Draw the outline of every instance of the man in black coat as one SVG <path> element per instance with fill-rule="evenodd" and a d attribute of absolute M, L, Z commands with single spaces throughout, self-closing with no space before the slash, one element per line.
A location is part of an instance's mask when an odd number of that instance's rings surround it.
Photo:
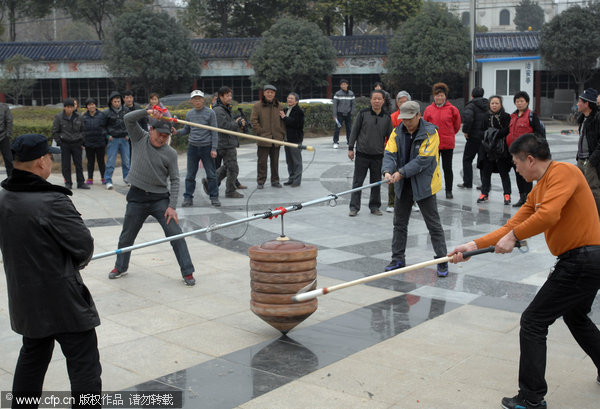
<path fill-rule="evenodd" d="M 472 164 L 480 149 L 484 131 L 487 127 L 489 104 L 489 100 L 483 97 L 484 93 L 484 89 L 480 87 L 475 87 L 472 91 L 472 100 L 467 103 L 464 108 L 462 121 L 463 125 L 462 130 L 465 136 L 466 142 L 463 154 L 463 183 L 456 185 L 460 188 L 472 189 L 473 179 L 473 173 Z"/>
<path fill-rule="evenodd" d="M 49 147 L 45 136 L 36 134 L 20 135 L 11 146 L 14 162 L 13 174 L 1 183 L 0 200 L 0 244 L 6 277 L 11 328 L 24 337 L 13 379 L 13 394 L 15 398 L 21 396 L 41 396 L 44 378 L 51 359 L 55 341 L 59 343 L 65 356 L 73 397 L 77 400 L 81 394 L 101 394 L 101 369 L 95 327 L 101 323 L 90 293 L 84 284 L 79 271 L 87 265 L 93 255 L 93 238 L 68 196 L 73 193 L 64 187 L 51 184 L 45 180 L 50 176 L 52 165 L 52 154 L 60 152 L 58 148 Z M 13 398 L 13 407 L 19 407 Z"/>
<path fill-rule="evenodd" d="M 588 88 L 579 96 L 577 104 L 578 112 L 582 113 L 578 118 L 580 136 L 578 145 L 577 160 L 577 165 L 584 174 L 594 196 L 599 213 L 600 213 L 600 118 L 596 102 L 598 98 L 598 92 L 592 88 Z"/>
<path fill-rule="evenodd" d="M 299 95 L 292 91 L 287 98 L 287 103 L 288 107 L 284 111 L 280 111 L 280 115 L 284 122 L 286 129 L 286 141 L 291 143 L 302 144 L 304 135 L 303 131 L 304 125 L 304 113 L 298 104 L 299 100 Z M 291 187 L 299 187 L 301 183 L 302 173 L 302 160 L 301 149 L 285 146 L 286 160 L 289 176 L 284 185 L 291 185 Z"/>

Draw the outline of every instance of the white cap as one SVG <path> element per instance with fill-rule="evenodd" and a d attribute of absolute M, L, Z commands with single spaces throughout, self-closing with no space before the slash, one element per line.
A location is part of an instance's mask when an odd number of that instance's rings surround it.
<path fill-rule="evenodd" d="M 195 97 L 204 97 L 204 93 L 202 91 L 198 90 L 194 90 L 191 92 L 190 99 L 191 99 Z"/>

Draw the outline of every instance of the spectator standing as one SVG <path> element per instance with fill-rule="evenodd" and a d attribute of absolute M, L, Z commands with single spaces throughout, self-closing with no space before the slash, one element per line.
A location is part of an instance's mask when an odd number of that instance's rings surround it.
<path fill-rule="evenodd" d="M 383 91 L 384 95 L 384 104 L 382 108 L 383 112 L 388 115 L 391 114 L 392 110 L 392 103 L 390 94 L 384 89 L 383 85 L 384 84 L 380 82 L 376 82 L 374 85 L 373 89 L 375 90 L 379 90 Z"/>
<path fill-rule="evenodd" d="M 491 189 L 491 177 L 493 172 L 498 172 L 502 181 L 504 200 L 504 205 L 509 205 L 511 202 L 511 183 L 509 173 L 512 166 L 512 159 L 508 151 L 506 140 L 509 131 L 510 115 L 504 111 L 501 96 L 492 96 L 489 100 L 490 109 L 488 117 L 487 128 L 491 128 L 495 129 L 493 139 L 483 139 L 482 144 L 483 148 L 480 152 L 478 160 L 478 165 L 481 170 L 481 193 L 476 203 L 488 202 L 489 198 L 489 193 Z"/>
<path fill-rule="evenodd" d="M 600 141 L 600 118 L 596 102 L 598 98 L 598 92 L 592 88 L 587 88 L 579 97 L 577 104 L 578 110 L 581 114 L 578 119 L 579 139 L 577 157 L 577 165 L 584 174 L 592 192 L 600 215 L 600 149 L 599 145 Z"/>
<path fill-rule="evenodd" d="M 228 198 L 242 198 L 245 196 L 238 192 L 236 183 L 239 172 L 239 167 L 237 159 L 237 149 L 239 146 L 239 141 L 238 136 L 219 132 L 218 136 L 219 140 L 217 153 L 222 159 L 222 164 L 216 171 L 218 184 L 226 177 L 226 189 L 225 196 Z M 233 98 L 232 88 L 224 86 L 219 89 L 217 93 L 217 99 L 212 108 L 215 113 L 218 126 L 220 128 L 232 131 L 239 131 L 245 124 L 245 120 L 239 117 L 236 119 L 233 118 L 231 102 Z"/>
<path fill-rule="evenodd" d="M 463 167 L 463 183 L 456 185 L 460 188 L 465 189 L 471 189 L 473 185 L 473 161 L 480 151 L 483 134 L 484 130 L 487 129 L 487 124 L 489 117 L 489 101 L 483 97 L 484 93 L 484 89 L 480 87 L 474 87 L 471 93 L 472 98 L 465 106 L 463 113 L 463 131 L 466 141 L 464 150 L 462 163 Z"/>
<path fill-rule="evenodd" d="M 432 90 L 434 102 L 426 108 L 423 115 L 423 120 L 433 124 L 438 127 L 439 141 L 439 154 L 444 175 L 446 194 L 446 199 L 452 199 L 453 174 L 452 165 L 453 150 L 455 146 L 455 135 L 460 130 L 461 122 L 460 114 L 457 108 L 449 102 L 447 100 L 449 89 L 445 83 L 440 82 L 433 85 Z"/>
<path fill-rule="evenodd" d="M 439 216 L 435 194 L 442 189 L 438 150 L 440 139 L 436 126 L 425 121 L 421 117 L 419 104 L 413 100 L 402 104 L 400 116 L 404 120 L 392 133 L 386 145 L 382 169 L 382 173 L 389 183 L 394 183 L 396 198 L 394 208 L 392 248 L 392 260 L 385 270 L 389 271 L 406 266 L 405 254 L 407 241 L 408 227 L 412 206 L 415 201 L 419 207 L 429 231 L 436 258 L 446 257 L 447 251 L 444 232 Z M 441 263 L 437 265 L 437 276 L 444 277 L 448 275 L 448 263 Z"/>
<path fill-rule="evenodd" d="M 103 185 L 105 181 L 104 175 L 105 171 L 106 130 L 106 118 L 103 112 L 97 110 L 96 102 L 94 98 L 88 98 L 86 101 L 87 110 L 83 117 L 85 129 L 85 145 L 87 164 L 88 177 L 86 184 L 90 185 L 93 184 L 93 178 L 95 163 L 97 161 L 102 183 Z"/>
<path fill-rule="evenodd" d="M 370 176 L 370 183 L 381 181 L 381 171 L 386 139 L 390 136 L 393 130 L 392 122 L 390 116 L 384 113 L 382 107 L 385 102 L 383 90 L 372 90 L 370 100 L 371 106 L 360 111 L 356 117 L 352 130 L 348 147 L 348 158 L 355 161 L 352 189 L 362 186 L 368 171 Z M 383 215 L 380 209 L 381 204 L 380 185 L 371 188 L 369 203 L 370 213 L 377 216 Z M 356 217 L 361 208 L 361 191 L 351 193 L 349 217 Z M 354 151 L 356 146 L 356 155 Z"/>
<path fill-rule="evenodd" d="M 0 103 L 0 151 L 3 158 L 7 176 L 10 176 L 13 168 L 12 159 L 12 153 L 10 148 L 13 126 L 13 117 L 7 104 L 3 103 Z"/>
<path fill-rule="evenodd" d="M 511 114 L 511 121 L 509 127 L 509 133 L 507 137 L 507 144 L 510 149 L 511 144 L 522 135 L 528 133 L 535 133 L 539 135 L 543 134 L 539 118 L 536 114 L 530 111 L 529 106 L 530 99 L 528 93 L 524 91 L 519 91 L 513 97 L 515 105 L 517 109 Z M 518 173 L 514 164 L 512 165 L 515 170 L 516 180 L 520 197 L 518 202 L 512 205 L 515 207 L 521 207 L 526 201 L 527 197 L 533 186 L 532 182 L 528 182 Z"/>
<path fill-rule="evenodd" d="M 187 157 L 187 172 L 185 182 L 185 186 L 184 199 L 182 207 L 188 207 L 193 206 L 193 199 L 196 186 L 196 177 L 201 160 L 206 174 L 206 178 L 202 180 L 204 191 L 209 195 L 210 199 L 211 205 L 217 207 L 222 206 L 219 200 L 215 159 L 217 155 L 218 144 L 219 140 L 217 131 L 211 130 L 185 125 L 183 129 L 174 132 L 181 136 L 189 134 Z M 201 90 L 193 90 L 190 96 L 192 104 L 194 108 L 186 113 L 186 121 L 210 126 L 217 127 L 217 119 L 214 111 L 209 108 L 204 106 L 205 103 L 204 94 Z"/>
<path fill-rule="evenodd" d="M 520 322 L 520 352 L 518 378 L 519 390 L 517 396 L 502 398 L 502 407 L 508 409 L 543 409 L 548 407 L 544 398 L 549 389 L 545 379 L 548 329 L 557 319 L 562 317 L 569 330 L 582 349 L 591 359 L 597 371 L 596 380 L 600 384 L 600 331 L 588 315 L 600 286 L 600 225 L 593 196 L 583 175 L 574 165 L 563 162 L 552 161 L 550 150 L 544 137 L 528 133 L 511 142 L 510 151 L 517 170 L 528 181 L 537 183 L 518 212 L 502 227 L 478 239 L 456 247 L 449 255 L 454 263 L 464 261 L 462 253 L 495 245 L 495 252 L 502 254 L 512 252 L 516 242 L 543 233 L 550 252 L 558 258 L 547 279 L 523 313 Z"/>
<path fill-rule="evenodd" d="M 53 354 L 54 344 L 58 342 L 65 357 L 73 398 L 80 402 L 81 396 L 87 394 L 101 395 L 101 369 L 95 327 L 100 325 L 100 319 L 90 292 L 83 282 L 80 272 L 89 262 L 93 254 L 93 239 L 81 216 L 68 197 L 72 192 L 64 187 L 50 184 L 47 180 L 52 171 L 52 154 L 61 152 L 58 148 L 50 147 L 45 136 L 37 134 L 20 135 L 12 144 L 15 166 L 11 176 L 2 182 L 0 194 L 0 245 L 6 278 L 6 290 L 8 294 L 8 306 L 12 329 L 22 336 L 22 344 L 13 378 L 13 407 L 38 407 L 29 405 L 16 405 L 16 397 L 37 398 L 41 396 L 45 375 Z"/>
<path fill-rule="evenodd" d="M 256 135 L 273 140 L 283 141 L 285 134 L 285 126 L 279 112 L 283 109 L 279 101 L 275 97 L 277 88 L 269 83 L 263 87 L 263 98 L 253 106 L 251 114 L 251 122 Z M 280 182 L 278 166 L 280 146 L 272 143 L 259 141 L 257 144 L 257 189 L 263 189 L 267 176 L 267 161 L 270 160 L 271 180 L 271 186 L 277 188 L 283 188 Z"/>
<path fill-rule="evenodd" d="M 124 121 L 124 116 L 128 111 L 124 104 L 124 100 L 119 92 L 113 91 L 109 97 L 109 107 L 103 112 L 106 116 L 106 129 L 108 141 L 106 149 L 107 151 L 107 160 L 105 174 L 106 189 L 110 190 L 113 189 L 113 175 L 116 162 L 117 154 L 120 154 L 123 177 L 124 182 L 128 185 L 127 178 L 130 167 L 130 155 L 129 138 Z"/>
<path fill-rule="evenodd" d="M 403 90 L 398 93 L 396 97 L 396 102 L 397 110 L 391 114 L 392 124 L 394 128 L 395 128 L 401 124 L 402 120 L 400 117 L 400 107 L 403 103 L 411 100 L 411 96 L 408 92 Z M 394 212 L 394 205 L 395 199 L 394 184 L 388 184 L 388 204 L 386 210 L 389 214 Z M 386 137 L 386 145 L 388 139 Z"/>
<path fill-rule="evenodd" d="M 123 96 L 124 106 L 127 108 L 125 113 L 130 112 L 135 110 L 144 109 L 139 103 L 135 102 L 135 96 L 132 90 L 125 90 Z M 149 129 L 148 122 L 148 117 L 143 117 L 140 121 L 140 125 L 144 129 Z M 131 143 L 128 138 L 128 142 L 130 150 L 130 158 L 131 156 Z"/>
<path fill-rule="evenodd" d="M 89 189 L 85 182 L 82 166 L 82 151 L 84 147 L 85 127 L 83 119 L 74 110 L 75 108 L 73 99 L 68 98 L 63 101 L 63 111 L 57 114 L 54 118 L 52 130 L 52 137 L 61 148 L 61 161 L 62 173 L 65 183 L 66 189 L 72 189 L 71 158 L 75 167 L 77 186 L 78 189 Z"/>
<path fill-rule="evenodd" d="M 303 129 L 304 127 L 304 113 L 299 104 L 299 95 L 292 91 L 287 98 L 287 107 L 284 111 L 280 111 L 280 115 L 284 122 L 286 130 L 286 141 L 297 144 L 302 144 L 304 135 Z M 286 161 L 289 175 L 287 180 L 283 185 L 290 185 L 294 188 L 300 186 L 302 175 L 302 158 L 301 149 L 285 146 Z"/>
<path fill-rule="evenodd" d="M 179 227 L 176 206 L 180 184 L 177 160 L 177 152 L 167 144 L 171 130 L 170 124 L 160 121 L 163 112 L 155 110 L 137 110 L 129 113 L 124 117 L 128 132 L 131 136 L 134 159 L 130 173 L 131 187 L 127 195 L 127 204 L 122 231 L 119 238 L 118 249 L 131 246 L 148 216 L 152 216 L 158 221 L 167 237 L 181 234 L 183 230 Z M 170 242 L 179 264 L 184 283 L 188 286 L 194 286 L 196 281 L 193 276 L 194 268 L 185 239 L 181 238 Z M 109 279 L 117 279 L 127 274 L 131 252 L 117 253 L 116 265 L 109 273 Z M 145 131 L 138 122 L 148 114 L 152 114 L 155 121 L 151 123 L 150 131 Z"/>
<path fill-rule="evenodd" d="M 158 106 L 162 109 L 167 111 L 163 111 L 163 115 L 168 117 L 172 117 L 172 116 L 166 106 L 160 102 L 158 93 L 152 92 L 149 97 L 149 102 L 147 105 L 145 109 L 148 110 L 152 110 L 154 106 Z"/>
<path fill-rule="evenodd" d="M 333 101 L 333 118 L 336 124 L 333 137 L 333 148 L 338 150 L 339 144 L 339 136 L 341 128 L 344 124 L 346 127 L 346 140 L 348 144 L 351 133 L 352 125 L 352 117 L 355 106 L 355 96 L 353 91 L 349 90 L 349 81 L 343 78 L 340 82 L 340 89 L 334 94 Z"/>

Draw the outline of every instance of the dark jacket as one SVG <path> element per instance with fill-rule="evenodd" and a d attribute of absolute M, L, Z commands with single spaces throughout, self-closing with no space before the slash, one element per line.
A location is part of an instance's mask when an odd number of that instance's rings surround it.
<path fill-rule="evenodd" d="M 579 134 L 581 135 L 583 126 L 588 144 L 589 158 L 590 163 L 597 169 L 599 176 L 600 174 L 600 113 L 596 112 L 592 114 L 584 121 L 585 115 L 581 114 L 578 119 L 579 127 Z"/>
<path fill-rule="evenodd" d="M 12 175 L 0 184 L 5 189 L 0 192 L 0 244 L 6 276 L 9 308 L 12 329 L 23 336 L 40 339 L 58 333 L 86 331 L 100 325 L 100 320 L 90 293 L 85 285 L 79 272 L 91 259 L 93 251 L 93 238 L 68 196 L 72 194 L 68 189 L 52 184 L 30 172 L 14 169 Z"/>
<path fill-rule="evenodd" d="M 286 130 L 286 141 L 293 143 L 301 144 L 303 140 L 304 134 L 303 130 L 304 126 L 304 112 L 297 103 L 295 106 L 291 108 L 291 113 L 283 118 Z M 283 111 L 287 114 L 290 108 L 287 108 Z"/>
<path fill-rule="evenodd" d="M 224 105 L 218 97 L 217 101 L 213 109 L 216 115 L 217 123 L 218 127 L 224 129 L 232 131 L 239 131 L 238 122 L 233 118 L 231 105 Z M 239 141 L 238 136 L 225 133 L 218 133 L 218 149 L 229 149 L 239 147 Z"/>
<path fill-rule="evenodd" d="M 508 150 L 507 139 L 511 117 L 503 108 L 499 112 L 495 114 L 490 111 L 488 114 L 487 128 L 493 128 L 498 129 L 498 132 L 488 148 L 487 141 L 484 140 L 479 152 L 477 162 L 477 167 L 482 169 L 487 161 L 493 161 L 492 172 L 508 172 L 512 166 L 512 157 Z M 502 151 L 502 153 L 497 152 Z"/>
<path fill-rule="evenodd" d="M 345 115 L 351 114 L 354 112 L 355 104 L 355 94 L 350 90 L 344 91 L 341 89 L 334 94 L 333 101 L 333 118 L 337 117 L 338 113 Z"/>
<path fill-rule="evenodd" d="M 7 137 L 10 141 L 12 136 L 13 123 L 13 119 L 12 114 L 7 104 L 0 103 L 0 141 Z"/>
<path fill-rule="evenodd" d="M 393 130 L 392 122 L 390 116 L 382 111 L 378 115 L 370 108 L 364 108 L 358 113 L 354 122 L 349 140 L 348 150 L 353 151 L 356 143 L 356 152 L 368 155 L 380 155 L 382 158 L 385 148 L 385 140 L 389 137 Z"/>
<path fill-rule="evenodd" d="M 60 147 L 61 142 L 70 143 L 84 143 L 85 129 L 84 122 L 81 116 L 74 111 L 69 119 L 66 117 L 64 110 L 55 115 L 52 128 L 52 137 Z"/>
<path fill-rule="evenodd" d="M 97 110 L 93 117 L 87 110 L 83 115 L 83 119 L 85 127 L 85 146 L 89 148 L 100 148 L 106 146 L 107 142 L 106 137 L 106 115 L 102 112 Z"/>
<path fill-rule="evenodd" d="M 120 93 L 116 91 L 110 94 L 109 101 L 109 108 L 103 111 L 107 118 L 106 122 L 106 126 L 107 136 L 111 136 L 114 138 L 122 138 L 127 136 L 127 132 L 124 121 L 124 115 L 130 110 L 125 106 L 124 101 Z M 110 102 L 115 97 L 121 98 L 121 109 L 118 111 L 113 108 Z"/>
<path fill-rule="evenodd" d="M 463 112 L 463 117 L 462 119 L 463 125 L 462 129 L 464 134 L 467 134 L 469 138 L 480 140 L 482 139 L 484 130 L 487 129 L 487 124 L 489 108 L 489 102 L 487 98 L 477 97 L 468 102 L 465 106 Z"/>

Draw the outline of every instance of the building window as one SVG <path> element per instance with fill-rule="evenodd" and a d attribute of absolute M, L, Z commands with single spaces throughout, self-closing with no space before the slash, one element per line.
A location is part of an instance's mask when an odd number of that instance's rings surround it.
<path fill-rule="evenodd" d="M 510 13 L 508 10 L 504 9 L 500 11 L 500 19 L 499 24 L 502 25 L 510 25 Z"/>
<path fill-rule="evenodd" d="M 461 16 L 462 24 L 466 26 L 469 26 L 470 22 L 470 13 L 468 12 L 463 12 Z"/>
<path fill-rule="evenodd" d="M 521 74 L 521 70 L 496 70 L 496 95 L 506 96 L 509 95 L 514 95 L 521 89 L 520 80 Z"/>

